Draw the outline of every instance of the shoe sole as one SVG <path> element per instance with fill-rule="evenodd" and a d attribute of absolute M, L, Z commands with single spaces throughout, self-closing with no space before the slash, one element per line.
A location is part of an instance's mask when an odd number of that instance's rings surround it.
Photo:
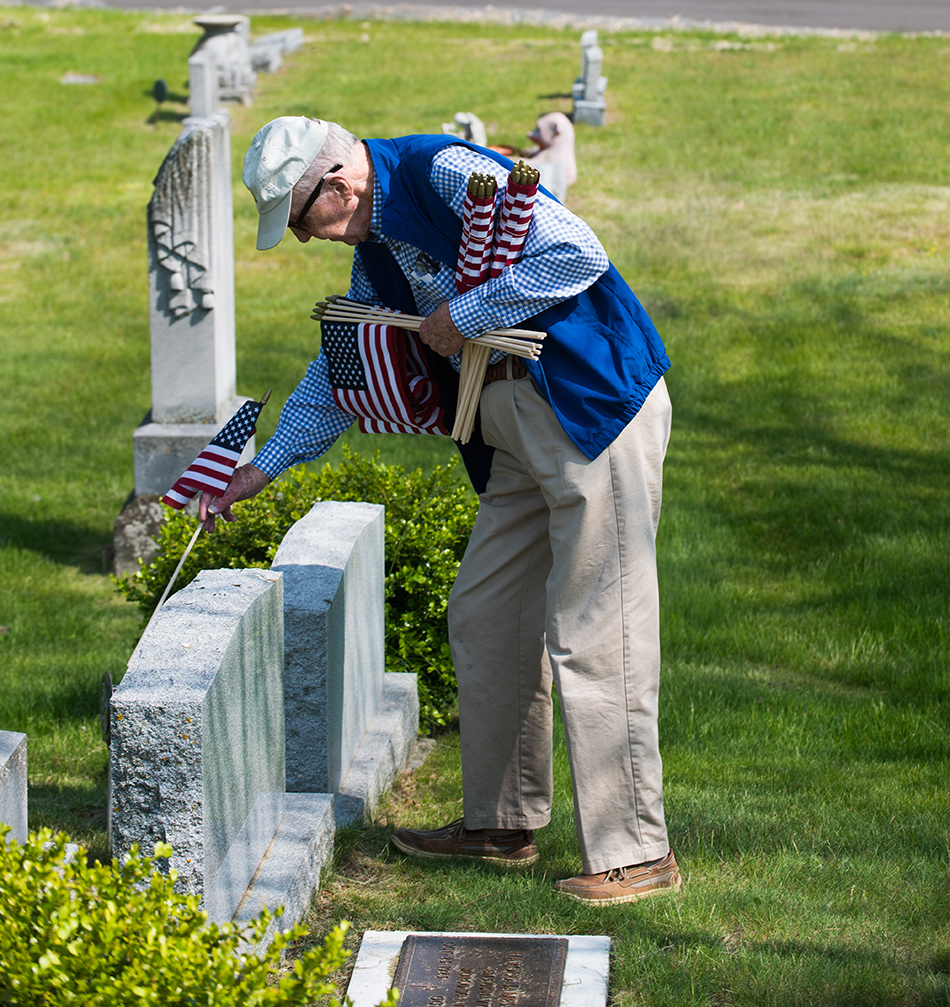
<path fill-rule="evenodd" d="M 537 862 L 540 858 L 540 854 L 536 853 L 529 857 L 514 859 L 476 854 L 458 853 L 439 853 L 420 850 L 407 844 L 402 843 L 396 836 L 391 836 L 390 841 L 392 845 L 402 853 L 424 859 L 462 859 L 472 861 L 485 862 L 516 869 L 529 866 Z"/>
<path fill-rule="evenodd" d="M 681 888 L 683 883 L 681 875 L 677 873 L 671 883 L 641 891 L 618 896 L 613 896 L 606 898 L 589 898 L 564 889 L 555 887 L 554 891 L 559 894 L 588 905 L 596 906 L 622 904 L 636 901 L 653 896 L 673 893 Z"/>

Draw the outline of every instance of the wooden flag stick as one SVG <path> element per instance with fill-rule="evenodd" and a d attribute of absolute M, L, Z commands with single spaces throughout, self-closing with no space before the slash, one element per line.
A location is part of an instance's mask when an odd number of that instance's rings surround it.
<path fill-rule="evenodd" d="M 137 644 L 129 658 L 129 666 L 147 632 L 167 598 L 204 525 L 200 521 L 191 539 L 177 565 L 160 599 L 139 639 L 139 644 Z"/>
<path fill-rule="evenodd" d="M 461 443 L 468 443 L 472 434 L 487 366 L 492 350 L 497 349 L 508 354 L 534 360 L 539 359 L 545 332 L 501 327 L 465 341 L 461 354 L 459 389 L 455 421 L 451 436 Z M 317 321 L 377 324 L 386 323 L 412 331 L 419 331 L 424 316 L 405 314 L 350 299 L 340 295 L 329 295 L 326 300 L 316 303 L 311 318 Z"/>
<path fill-rule="evenodd" d="M 469 340 L 463 345 L 457 413 L 451 436 L 461 443 L 468 443 L 472 434 L 479 401 L 491 348 L 480 340 Z"/>
<path fill-rule="evenodd" d="M 170 593 L 175 581 L 177 580 L 185 561 L 190 554 L 195 542 L 197 542 L 197 538 L 201 533 L 201 529 L 204 527 L 199 521 L 190 542 L 185 547 L 174 573 L 172 574 L 158 603 L 155 607 L 155 612 L 152 612 L 152 619 L 148 619 L 149 623 L 155 618 L 155 613 L 165 603 L 165 599 Z"/>
<path fill-rule="evenodd" d="M 310 318 L 319 321 L 327 320 L 348 321 L 380 324 L 384 323 L 412 331 L 419 331 L 424 318 L 380 311 L 376 312 L 356 310 L 349 308 L 330 305 L 324 307 L 318 304 Z M 487 331 L 485 335 L 541 341 L 545 338 L 546 333 L 537 331 L 513 328 L 500 328 Z"/>

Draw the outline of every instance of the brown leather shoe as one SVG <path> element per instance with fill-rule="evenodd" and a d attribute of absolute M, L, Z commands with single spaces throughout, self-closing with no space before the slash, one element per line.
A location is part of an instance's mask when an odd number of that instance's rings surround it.
<path fill-rule="evenodd" d="M 442 828 L 429 831 L 398 829 L 391 837 L 390 843 L 403 853 L 427 859 L 457 857 L 470 857 L 496 864 L 519 868 L 531 865 L 540 858 L 532 830 L 467 830 L 464 826 L 463 819 L 459 819 Z"/>
<path fill-rule="evenodd" d="M 623 903 L 637 900 L 645 897 L 679 889 L 682 883 L 675 856 L 671 849 L 665 857 L 651 865 L 616 868 L 606 872 L 588 875 L 584 874 L 557 882 L 554 887 L 555 891 L 580 901 L 601 905 Z"/>

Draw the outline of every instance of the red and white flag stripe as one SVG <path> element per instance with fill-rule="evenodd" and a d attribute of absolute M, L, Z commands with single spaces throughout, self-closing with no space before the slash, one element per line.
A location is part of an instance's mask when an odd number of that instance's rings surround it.
<path fill-rule="evenodd" d="M 228 487 L 241 453 L 223 447 L 211 444 L 205 449 L 165 495 L 163 502 L 181 510 L 198 492 L 208 492 L 218 496 L 222 495 Z"/>
<path fill-rule="evenodd" d="M 358 323 L 356 327 L 356 348 L 365 382 L 365 388 L 334 387 L 333 394 L 337 405 L 345 411 L 358 417 L 361 429 L 366 432 L 448 433 L 443 421 L 443 411 L 438 405 L 438 392 L 415 340 L 415 335 L 385 324 Z"/>

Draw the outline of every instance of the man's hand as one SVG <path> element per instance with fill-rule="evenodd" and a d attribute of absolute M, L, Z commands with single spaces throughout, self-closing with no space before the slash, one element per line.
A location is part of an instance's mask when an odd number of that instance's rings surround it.
<path fill-rule="evenodd" d="M 465 340 L 452 320 L 449 308 L 449 302 L 443 302 L 422 322 L 419 331 L 422 341 L 432 349 L 444 357 L 449 357 L 461 349 Z"/>
<path fill-rule="evenodd" d="M 230 508 L 234 502 L 255 496 L 271 481 L 263 471 L 251 464 L 247 464 L 236 469 L 227 490 L 220 497 L 216 497 L 206 492 L 202 493 L 199 503 L 199 519 L 203 524 L 205 530 L 211 533 L 215 528 L 215 514 L 229 522 L 237 520 Z"/>

